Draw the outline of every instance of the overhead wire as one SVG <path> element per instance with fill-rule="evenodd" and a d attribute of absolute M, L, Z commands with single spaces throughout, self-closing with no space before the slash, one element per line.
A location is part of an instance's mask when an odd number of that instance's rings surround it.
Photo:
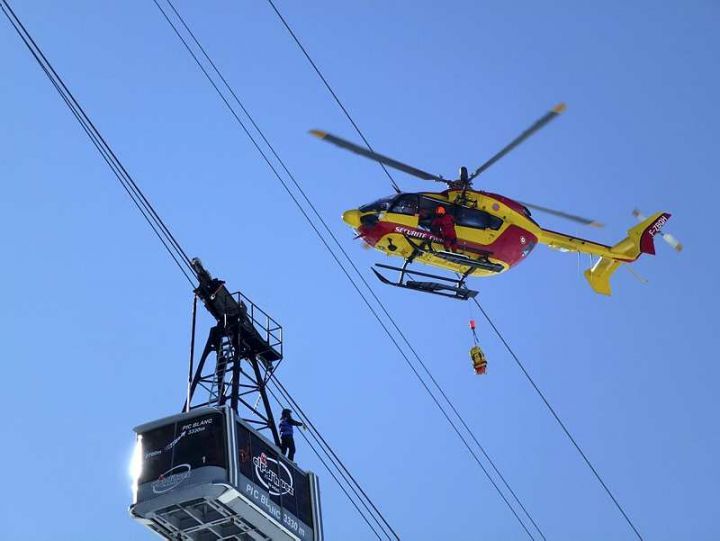
<path fill-rule="evenodd" d="M 347 118 L 353 127 L 370 151 L 374 152 L 373 148 L 365 136 L 337 95 L 329 83 L 298 38 L 281 13 L 277 8 L 272 0 L 267 0 L 270 5 L 277 15 L 295 42 L 301 50 L 333 98 Z M 384 164 L 378 162 L 381 167 L 389 179 L 394 190 L 399 193 L 401 192 L 400 188 L 391 174 Z"/>
<path fill-rule="evenodd" d="M 337 256 L 322 234 L 260 146 L 192 48 L 169 15 L 157 0 L 152 0 L 203 73 L 271 170 L 352 285 L 395 346 L 456 433 L 531 539 L 535 538 L 467 441 L 416 369 L 383 321 Z M 439 388 L 442 395 L 481 450 L 483 454 L 508 490 L 543 539 L 546 538 L 535 521 L 524 506 L 464 420 L 449 399 L 409 341 L 345 250 L 314 205 L 263 133 L 249 112 L 187 24 L 171 0 L 165 1 L 220 79 L 240 108 L 314 213 L 333 239 L 392 324 L 409 347 L 435 386 Z"/>
<path fill-rule="evenodd" d="M 190 272 L 194 274 L 189 258 L 147 198 L 134 181 L 52 66 L 34 40 L 22 24 L 6 0 L 0 0 L 3 11 L 9 21 L 93 143 L 176 264 L 191 284 L 194 284 L 181 262 L 185 263 Z M 640 533 L 589 459 L 534 381 L 500 332 L 477 300 L 473 299 L 506 348 L 572 443 L 594 475 L 639 539 L 643 539 Z M 343 111 L 366 143 L 370 147 L 366 139 L 293 32 L 272 1 L 268 0 L 271 5 L 330 91 Z M 487 455 L 472 432 L 427 369 L 413 348 L 393 321 L 395 326 L 451 407 L 488 459 Z M 493 463 L 495 470 L 538 530 L 537 526 Z M 262 135 L 263 140 L 271 148 L 266 138 Z M 254 121 L 252 121 L 254 127 L 261 133 Z M 273 153 L 278 160 L 280 159 L 272 148 Z M 252 119 L 243 106 L 244 112 Z M 283 168 L 289 173 L 283 162 Z"/>
<path fill-rule="evenodd" d="M 384 313 L 429 377 L 461 422 L 503 483 L 517 502 L 530 521 L 544 539 L 542 532 L 519 498 L 510 486 L 474 433 L 467 424 L 428 368 L 404 333 L 397 324 L 382 302 L 337 238 L 334 233 L 273 147 L 233 89 L 173 4 L 169 1 L 167 2 L 178 19 L 211 65 L 239 106 L 283 169 L 333 240 L 369 291 Z"/>
<path fill-rule="evenodd" d="M 508 483 L 466 422 L 453 403 L 439 384 L 404 333 L 397 324 L 375 292 L 325 221 L 307 196 L 302 188 L 269 143 L 263 136 L 264 140 L 314 212 L 347 260 L 351 265 L 402 339 L 411 351 L 426 373 L 478 447 L 489 462 L 506 487 L 540 535 L 545 539 L 544 535 L 532 516 Z M 364 134 L 326 78 L 308 52 L 290 25 L 272 0 L 266 0 L 312 67 L 339 107 L 370 151 L 375 152 Z M 401 191 L 384 165 L 380 163 L 383 169 L 390 178 L 394 188 Z M 237 97 L 213 63 L 214 67 L 237 100 Z M 212 61 L 203 49 L 205 55 L 212 64 Z"/>
<path fill-rule="evenodd" d="M 602 487 L 638 538 L 642 541 L 642 537 L 638 529 L 629 517 L 623 507 L 616 498 L 586 454 L 575 439 L 541 390 L 536 383 L 498 328 L 485 310 L 475 298 L 473 300 L 491 327 L 524 375 L 575 448 Z"/>
<path fill-rule="evenodd" d="M 477 300 L 473 297 L 474 301 L 505 346 L 526 377 L 578 452 L 629 525 L 638 537 L 642 540 L 640 533 L 616 498 L 608 487 L 575 439 L 571 434 L 554 409 L 534 381 L 497 328 Z M 275 4 L 273 0 L 266 0 L 323 83 L 335 101 L 368 148 L 374 152 L 368 141 L 319 68 Z M 473 432 L 466 426 L 464 421 L 450 401 L 445 397 L 449 404 L 477 444 L 482 449 Z M 532 518 L 523 506 L 523 510 L 536 528 L 537 527 Z M 417 358 L 416 353 L 410 344 L 405 340 L 408 345 Z M 442 394 L 446 394 L 438 386 Z M 387 173 L 385 166 L 381 164 L 383 168 Z M 522 503 L 516 498 L 522 508 Z M 428 373 L 435 383 L 433 376 Z M 502 156 L 497 156 L 495 161 Z M 506 484 L 511 492 L 511 488 Z"/>
<path fill-rule="evenodd" d="M 319 230 L 315 227 L 310 218 L 304 210 L 301 205 L 275 168 L 272 163 L 240 118 L 235 112 L 227 101 L 197 58 L 192 50 L 174 25 L 169 17 L 156 0 L 153 0 L 158 8 L 191 54 L 216 90 L 219 94 L 237 121 L 271 170 L 281 183 L 285 190 L 296 204 L 328 249 L 332 253 L 331 249 L 324 240 Z M 334 474 L 333 478 L 337 479 Z"/>
<path fill-rule="evenodd" d="M 192 286 L 195 286 L 192 278 L 195 274 L 189 259 L 170 230 L 159 216 L 150 202 L 134 181 L 84 110 L 18 17 L 7 0 L 0 0 L 0 7 L 12 26 L 72 113 L 112 171 L 117 179 L 149 225 L 175 263 Z"/>
<path fill-rule="evenodd" d="M 412 353 L 462 424 L 474 441 L 535 528 L 545 540 L 544 535 L 539 527 L 499 470 L 455 406 L 429 370 L 409 340 L 386 309 L 384 303 L 379 299 L 374 290 L 367 282 L 361 273 L 325 221 L 316 209 L 280 158 L 263 136 L 264 140 L 305 199 L 363 282 Z M 272 0 L 266 0 L 327 89 L 339 107 L 370 151 L 375 152 L 364 134 L 302 43 L 283 15 Z M 382 162 L 381 167 L 389 177 L 395 190 L 400 191 L 396 183 Z M 212 62 L 205 52 L 205 56 Z M 215 70 L 219 72 L 213 63 Z"/>
<path fill-rule="evenodd" d="M 330 472 L 334 479 L 355 506 L 354 500 L 345 490 L 341 481 L 336 476 L 326 462 L 330 462 L 348 487 L 377 525 L 390 540 L 394 539 L 399 541 L 400 537 L 395 531 L 358 482 L 312 422 L 305 412 L 279 381 L 275 375 L 269 380 L 276 388 L 277 394 L 270 388 L 266 388 L 280 406 L 284 408 L 290 406 L 293 411 L 298 413 L 299 417 L 307 427 L 311 438 L 315 441 L 314 445 L 302 431 L 301 434 L 326 469 Z M 325 455 L 325 460 L 320 457 L 320 451 Z M 357 510 L 365 517 L 363 512 L 356 506 Z M 319 447 L 321 451 L 315 450 L 315 445 Z M 282 400 L 277 395 L 281 395 Z"/>
<path fill-rule="evenodd" d="M 113 172 L 134 203 L 181 271 L 194 287 L 193 281 L 183 267 L 181 261 L 187 264 L 190 272 L 195 273 L 189 259 L 180 245 L 109 146 L 52 66 L 6 0 L 0 0 L 0 6 L 11 24 L 62 98 L 94 145 Z M 382 514 L 367 496 L 352 475 L 350 474 L 352 480 L 381 519 L 384 526 L 378 522 L 386 537 L 391 540 L 399 538 Z M 302 411 L 300 407 L 275 376 L 274 382 L 282 392 L 286 399 L 292 402 L 297 411 Z M 319 454 L 319 459 L 335 479 L 359 512 L 357 505 Z M 345 472 L 349 474 L 349 470 L 342 463 L 324 438 L 318 433 L 323 443 L 330 451 Z M 364 515 L 362 516 L 378 539 L 383 539 Z M 360 499 L 374 520 L 378 521 L 364 502 Z M 392 531 L 392 536 L 388 534 L 385 527 Z M 302 414 L 311 424 L 304 412 Z M 352 483 L 347 483 L 353 488 Z"/>
<path fill-rule="evenodd" d="M 375 512 L 382 516 L 381 512 L 372 501 L 356 479 L 348 469 L 319 431 L 312 422 L 307 414 L 293 398 L 277 377 L 274 377 L 273 382 L 277 387 L 282 395 L 292 404 L 295 409 L 303 418 L 315 435 L 319 438 L 323 445 L 338 464 L 341 469 L 351 480 L 353 484 L 357 486 L 363 497 L 366 498 Z M 392 532 L 395 537 L 400 538 L 383 517 L 383 521 Z"/>

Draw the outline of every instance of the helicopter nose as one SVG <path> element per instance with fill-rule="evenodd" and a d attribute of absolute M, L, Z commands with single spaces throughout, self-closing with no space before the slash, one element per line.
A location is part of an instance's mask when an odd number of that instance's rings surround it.
<path fill-rule="evenodd" d="M 361 225 L 360 216 L 360 212 L 356 209 L 351 209 L 353 210 L 348 210 L 343 213 L 342 218 L 343 221 L 350 226 L 357 229 Z"/>

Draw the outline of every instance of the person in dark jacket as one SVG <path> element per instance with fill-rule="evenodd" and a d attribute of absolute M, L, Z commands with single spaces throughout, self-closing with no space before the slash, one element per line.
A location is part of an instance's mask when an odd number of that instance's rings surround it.
<path fill-rule="evenodd" d="M 293 419 L 291 410 L 286 408 L 282 410 L 281 417 L 279 424 L 279 428 L 281 443 L 280 447 L 281 451 L 290 461 L 294 461 L 294 457 L 296 450 L 293 434 L 294 426 L 305 428 L 303 423 Z"/>
<path fill-rule="evenodd" d="M 436 210 L 435 217 L 432 222 L 431 229 L 434 233 L 442 238 L 444 249 L 448 251 L 457 252 L 457 237 L 455 229 L 455 222 L 453 217 L 447 213 L 445 208 L 442 206 L 438 206 Z"/>

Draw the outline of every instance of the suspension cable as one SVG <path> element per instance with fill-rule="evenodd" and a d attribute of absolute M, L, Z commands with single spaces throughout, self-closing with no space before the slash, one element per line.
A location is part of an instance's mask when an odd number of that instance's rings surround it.
<path fill-rule="evenodd" d="M 351 479 L 353 484 L 357 487 L 363 496 L 369 503 L 377 514 L 382 517 L 383 521 L 392 532 L 395 537 L 399 540 L 399 536 L 397 534 L 387 522 L 380 511 L 375 505 L 352 474 L 337 455 L 332 448 L 299 405 L 293 398 L 279 380 L 275 377 L 274 383 L 283 396 L 292 404 L 296 411 L 298 411 L 312 431 L 320 440 L 329 453 L 337 462 L 342 471 Z"/>
<path fill-rule="evenodd" d="M 134 181 L 65 84 L 12 9 L 6 0 L 0 0 L 0 6 L 11 24 L 62 98 L 92 142 L 115 175 L 133 202 L 174 261 L 191 284 L 194 282 L 183 267 L 181 261 L 186 265 L 190 273 L 194 274 L 189 258 L 164 222 L 159 216 L 150 202 Z M 473 299 L 484 316 L 544 403 L 564 432 L 581 456 L 594 475 L 639 539 L 643 540 L 641 535 L 622 507 L 589 459 L 567 428 L 498 329 L 477 300 Z M 434 383 L 468 432 L 482 451 L 504 483 L 538 531 L 540 530 L 494 464 L 447 396 L 429 371 L 405 336 L 391 318 L 393 324 Z M 373 150 L 357 125 L 353 120 L 309 55 L 272 1 L 267 0 L 292 36 L 351 123 L 368 147 Z M 230 89 L 239 104 L 265 142 L 279 161 L 279 157 L 240 102 L 234 92 Z M 385 170 L 397 191 L 397 186 L 389 173 Z M 218 72 L 226 85 L 230 88 L 224 78 L 213 64 L 214 69 Z M 275 174 L 280 177 L 264 155 L 263 155 Z M 182 20 L 170 1 L 168 1 L 178 17 Z M 368 287 L 377 301 L 379 301 L 367 283 L 364 284 Z M 387 316 L 390 317 L 381 302 L 380 303 Z M 160 6 L 154 0 L 159 9 L 167 16 Z M 281 162 L 284 169 L 289 174 L 285 164 Z M 247 129 L 243 126 L 248 136 L 252 139 Z M 303 211 L 304 216 L 309 220 L 307 214 Z M 327 224 L 323 221 L 323 225 L 328 229 Z M 209 58 L 203 48 L 203 54 Z M 297 183 L 293 177 L 296 186 L 301 189 Z M 305 200 L 310 202 L 303 192 Z M 314 212 L 319 216 L 313 205 Z M 189 30 L 183 20 L 183 25 Z M 314 230 L 319 233 L 312 223 Z M 331 248 L 323 241 L 327 248 Z M 333 234 L 334 241 L 338 242 Z M 238 122 L 242 123 L 236 115 Z M 168 18 L 168 23 L 173 24 Z M 490 479 L 489 474 L 483 469 Z M 345 256 L 349 258 L 343 249 Z"/>
<path fill-rule="evenodd" d="M 163 16 L 213 87 L 274 174 L 338 265 L 384 330 L 446 419 L 532 540 L 533 536 L 467 441 L 416 369 L 392 334 L 338 258 L 308 214 L 249 131 L 205 67 L 165 10 L 159 5 L 158 0 L 153 0 Z M 265 143 L 321 222 L 371 293 L 393 325 L 397 329 L 435 385 L 439 388 L 439 385 L 410 343 L 349 256 L 294 177 L 280 158 L 220 71 L 170 0 L 165 0 L 219 77 Z M 471 433 L 472 437 L 530 521 L 544 539 L 544 535 L 515 493 L 510 487 L 475 435 Z M 440 388 L 442 396 L 449 402 L 447 394 Z M 467 423 L 461 418 L 462 425 L 470 432 Z M 458 410 L 450 403 L 452 410 L 460 417 Z"/>
<path fill-rule="evenodd" d="M 15 13 L 6 0 L 1 0 L 0 6 L 8 20 L 52 84 L 112 171 L 122 186 L 180 270 L 192 285 L 195 273 L 186 254 L 167 226 L 159 216 L 150 202 L 140 189 L 74 96 Z"/>
<path fill-rule="evenodd" d="M 480 309 L 528 380 L 536 391 L 595 476 L 637 536 L 642 540 L 641 535 L 617 500 L 607 486 L 585 454 L 526 370 L 477 300 L 473 299 Z M 326 79 L 280 11 L 272 0 L 267 1 L 291 36 L 342 111 L 370 150 L 373 150 L 365 137 Z M 463 419 L 430 373 L 426 371 L 445 398 L 475 442 L 485 455 L 484 450 L 476 438 L 474 433 L 468 428 Z M 532 518 L 496 468 L 496 471 L 535 527 L 539 530 Z M 406 343 L 421 364 L 425 367 L 412 346 L 405 338 L 402 332 L 396 328 Z"/>
<path fill-rule="evenodd" d="M 374 521 L 387 537 L 399 541 L 400 537 L 390 525 L 383 515 L 334 451 L 297 402 L 274 375 L 270 381 L 284 400 L 282 400 L 268 387 L 269 392 L 281 407 L 285 407 L 283 402 L 290 404 L 292 410 L 297 413 L 308 429 L 311 436 L 316 444 L 325 455 L 326 459 L 335 467 L 337 472 L 357 498 Z M 312 448 L 312 444 L 305 435 L 301 434 Z M 328 468 L 327 464 L 323 463 L 324 467 Z M 340 480 L 334 477 L 339 484 Z M 313 447 L 313 452 L 318 453 Z"/>
<path fill-rule="evenodd" d="M 5 0 L 0 5 L 4 13 L 79 123 L 141 213 L 181 271 L 193 286 L 193 282 L 181 263 L 186 263 L 190 271 L 194 274 L 190 261 L 180 245 L 114 153 L 42 52 L 9 5 Z M 357 485 L 384 523 L 393 532 L 393 538 L 383 531 L 388 538 L 400 540 L 377 508 L 369 499 L 364 491 Z M 274 382 L 297 410 L 302 411 L 296 401 L 292 399 L 276 377 Z M 346 490 L 315 449 L 310 444 L 319 459 L 339 484 L 341 489 L 349 496 Z M 378 539 L 382 539 L 375 529 L 363 514 L 364 519 Z M 339 462 L 339 460 L 322 436 L 318 435 Z M 302 416 L 311 424 L 303 411 Z M 354 506 L 360 511 L 355 502 L 350 498 Z M 340 463 L 343 469 L 349 474 L 346 468 Z M 372 517 L 377 521 L 368 508 Z M 351 476 L 356 485 L 356 480 Z"/>
<path fill-rule="evenodd" d="M 375 152 L 362 131 L 352 117 L 320 70 L 285 19 L 272 0 L 268 0 L 268 2 L 278 17 L 306 58 L 344 114 L 370 151 Z M 401 192 L 400 188 L 384 164 L 378 162 L 390 181 L 392 186 L 397 193 Z"/>
<path fill-rule="evenodd" d="M 583 450 L 569 431 L 565 424 L 561 419 L 544 394 L 540 389 L 522 363 L 503 335 L 484 309 L 476 299 L 473 300 L 491 327 L 524 375 L 568 438 L 602 487 L 638 538 L 642 541 L 642 536 L 621 505 L 600 475 Z"/>
<path fill-rule="evenodd" d="M 335 243 L 362 281 L 402 339 L 413 354 L 442 396 L 481 451 L 503 483 L 543 539 L 546 539 L 539 527 L 497 467 L 455 406 L 428 368 L 404 333 L 397 324 L 375 292 L 325 221 L 294 177 L 285 165 L 242 104 L 233 90 L 187 26 L 186 27 L 191 35 L 233 96 L 250 120 L 284 170 L 293 182 Z M 272 0 L 267 0 L 278 17 L 351 124 L 365 143 L 369 150 L 374 151 L 361 130 L 315 63 L 285 18 Z M 400 191 L 384 165 L 380 164 L 388 175 L 396 190 Z M 183 23 L 182 18 L 176 11 L 177 15 Z"/>

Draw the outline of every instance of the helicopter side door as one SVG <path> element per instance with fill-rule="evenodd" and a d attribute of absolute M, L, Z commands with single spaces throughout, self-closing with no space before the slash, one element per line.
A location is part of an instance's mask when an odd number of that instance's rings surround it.
<path fill-rule="evenodd" d="M 438 206 L 442 206 L 449 210 L 452 214 L 451 205 L 444 201 L 435 200 L 425 196 L 419 196 L 419 227 L 428 231 L 432 229 L 432 222 L 435 217 Z"/>
<path fill-rule="evenodd" d="M 491 244 L 499 235 L 499 230 L 502 228 L 503 220 L 496 216 L 482 210 L 470 208 L 458 205 L 454 205 L 453 212 L 456 224 L 456 233 L 461 239 L 485 245 Z"/>

